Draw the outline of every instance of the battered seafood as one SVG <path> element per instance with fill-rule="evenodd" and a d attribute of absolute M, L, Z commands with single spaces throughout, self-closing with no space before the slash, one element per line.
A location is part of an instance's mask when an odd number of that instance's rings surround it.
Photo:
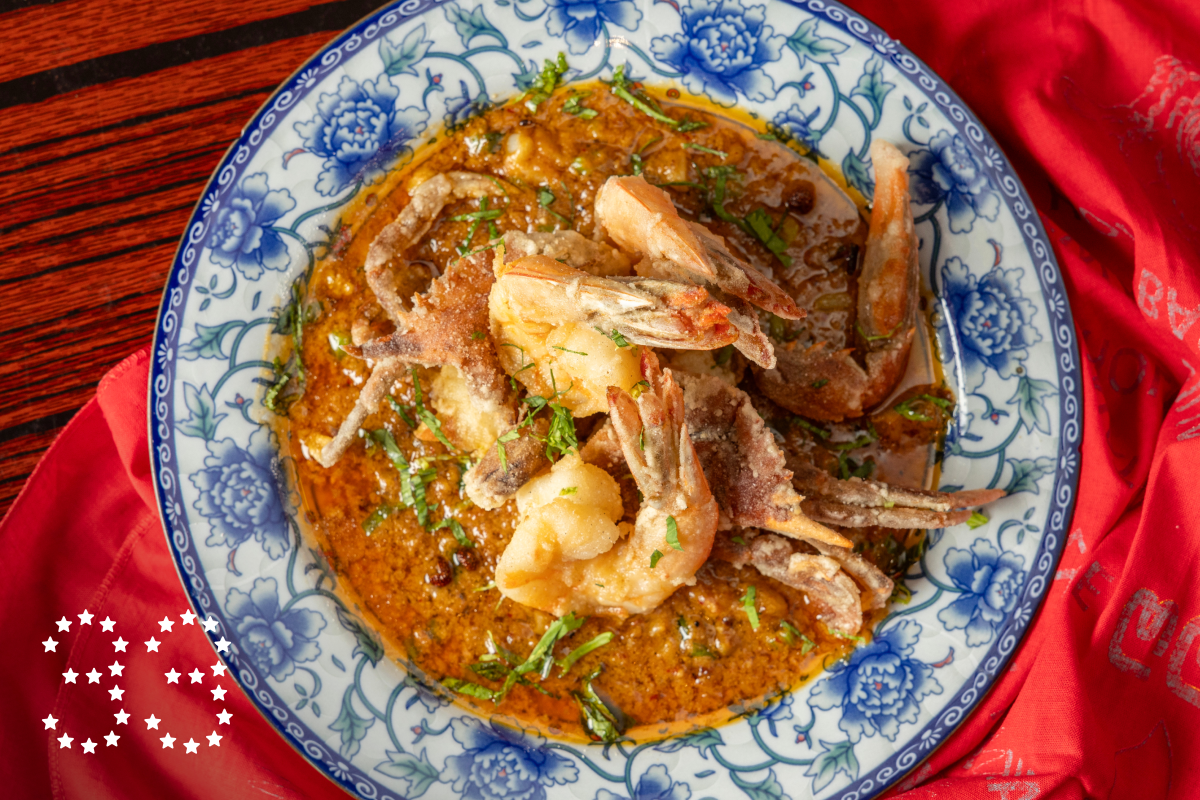
<path fill-rule="evenodd" d="M 303 341 L 308 386 L 291 413 L 306 509 L 327 543 L 329 558 L 417 669 L 458 693 L 516 716 L 611 742 L 633 725 L 691 724 L 799 683 L 870 630 L 922 549 L 920 529 L 960 524 L 1003 491 L 927 492 L 928 457 L 953 403 L 945 388 L 904 378 L 918 324 L 917 247 L 909 205 L 905 156 L 882 140 L 870 147 L 876 186 L 868 223 L 848 196 L 790 144 L 757 137 L 719 115 L 671 108 L 647 117 L 657 101 L 637 87 L 638 107 L 601 85 L 560 91 L 534 105 L 499 106 L 469 120 L 390 184 L 398 188 L 355 207 L 360 231 L 341 255 L 321 263 L 314 291 L 323 311 Z M 921 404 L 925 428 L 884 441 L 872 423 L 910 401 L 885 400 L 898 393 Z"/>

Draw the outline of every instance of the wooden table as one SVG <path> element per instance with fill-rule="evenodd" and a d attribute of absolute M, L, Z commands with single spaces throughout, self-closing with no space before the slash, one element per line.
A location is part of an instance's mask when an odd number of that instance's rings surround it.
<path fill-rule="evenodd" d="M 165 278 L 184 227 L 206 181 L 231 142 L 276 86 L 333 36 L 379 6 L 382 0 L 312 3 L 305 0 L 208 0 L 0 0 L 0 22 L 5 51 L 0 60 L 0 314 L 0 510 L 3 516 L 59 429 L 91 398 L 102 375 L 131 352 L 149 344 Z"/>

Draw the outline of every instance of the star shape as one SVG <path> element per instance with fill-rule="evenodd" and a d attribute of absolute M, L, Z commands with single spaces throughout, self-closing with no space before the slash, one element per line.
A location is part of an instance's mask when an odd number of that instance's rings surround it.
<path fill-rule="evenodd" d="M 56 724 L 58 720 L 53 717 L 52 715 L 48 715 L 48 717 L 42 720 L 45 725 L 45 729 L 56 729 Z"/>
<path fill-rule="evenodd" d="M 122 709 L 122 710 L 115 713 L 117 724 L 127 724 L 127 721 L 130 715 Z"/>
<path fill-rule="evenodd" d="M 152 714 L 148 719 L 144 720 L 147 725 L 147 730 L 153 729 L 157 730 L 159 722 L 161 721 Z"/>
<path fill-rule="evenodd" d="M 60 749 L 69 749 L 73 740 L 71 736 L 70 738 L 65 732 L 62 736 L 57 739 L 60 745 Z"/>
<path fill-rule="evenodd" d="M 165 674 L 168 684 L 178 684 L 178 680 L 180 676 L 180 674 L 172 668 L 172 670 Z"/>
<path fill-rule="evenodd" d="M 213 746 L 220 746 L 220 741 L 223 737 L 214 730 L 207 738 L 210 747 Z"/>
<path fill-rule="evenodd" d="M 190 625 L 194 624 L 194 622 L 198 617 L 189 610 L 179 616 L 182 618 L 182 624 L 186 625 Z"/>
<path fill-rule="evenodd" d="M 80 625 L 90 625 L 92 619 L 94 615 L 90 614 L 86 609 L 82 614 L 77 615 L 80 621 Z"/>
<path fill-rule="evenodd" d="M 172 632 L 172 628 L 175 623 L 167 617 L 165 616 L 163 620 L 158 622 L 160 626 L 160 632 Z"/>
<path fill-rule="evenodd" d="M 219 720 L 219 724 L 229 724 L 232 715 L 224 709 L 216 715 Z"/>
<path fill-rule="evenodd" d="M 64 614 L 64 617 L 57 622 L 58 632 L 69 631 L 72 622 L 67 619 Z"/>
<path fill-rule="evenodd" d="M 68 669 L 68 671 L 63 673 L 64 678 L 66 683 L 75 683 L 78 673 L 75 673 L 72 669 Z"/>
<path fill-rule="evenodd" d="M 92 742 L 89 737 L 89 739 L 82 743 L 81 743 L 84 753 L 89 753 L 94 754 L 96 745 L 99 743 Z"/>
<path fill-rule="evenodd" d="M 199 744 L 192 739 L 188 739 L 190 740 L 184 744 L 186 753 L 196 754 L 199 746 Z"/>
<path fill-rule="evenodd" d="M 116 623 L 106 616 L 105 620 L 100 623 L 102 630 L 106 632 L 113 632 L 115 624 Z"/>
<path fill-rule="evenodd" d="M 226 691 L 223 687 L 218 686 L 218 687 L 212 690 L 214 700 L 223 701 Z"/>
<path fill-rule="evenodd" d="M 48 639 L 41 643 L 44 645 L 44 652 L 56 652 L 56 647 L 58 643 L 54 640 L 48 636 Z"/>
<path fill-rule="evenodd" d="M 110 676 L 122 676 L 124 666 L 118 662 L 114 661 L 114 663 L 108 667 L 110 670 Z"/>
<path fill-rule="evenodd" d="M 160 737 L 160 742 L 162 742 L 163 749 L 169 748 L 173 749 L 173 745 L 176 737 L 172 737 L 168 732 L 164 737 Z"/>
<path fill-rule="evenodd" d="M 193 684 L 202 682 L 203 674 L 198 668 L 194 668 L 193 672 L 188 674 L 191 680 L 192 685 Z"/>
<path fill-rule="evenodd" d="M 94 667 L 93 670 L 88 673 L 86 673 L 86 677 L 88 677 L 88 683 L 99 683 L 99 680 L 103 673 L 99 673 Z"/>
<path fill-rule="evenodd" d="M 109 690 L 110 698 L 111 700 L 115 701 L 123 699 L 124 690 L 118 687 L 114 687 Z"/>
<path fill-rule="evenodd" d="M 226 666 L 221 662 L 219 661 L 211 667 L 213 671 L 214 676 L 223 676 L 226 670 Z"/>
<path fill-rule="evenodd" d="M 116 746 L 120 736 L 115 734 L 114 732 L 110 731 L 110 733 L 104 737 L 108 747 Z"/>
<path fill-rule="evenodd" d="M 126 647 L 129 643 L 119 637 L 118 639 L 113 642 L 114 647 L 115 651 L 122 652 L 127 652 Z"/>
<path fill-rule="evenodd" d="M 160 643 L 152 637 L 151 639 L 144 643 L 147 648 L 147 652 L 158 652 L 158 648 Z"/>
<path fill-rule="evenodd" d="M 228 641 L 223 637 L 215 643 L 216 646 L 219 652 L 224 653 L 228 650 L 229 647 L 232 643 Z"/>
<path fill-rule="evenodd" d="M 215 632 L 219 625 L 219 621 L 210 616 L 203 621 L 202 625 L 207 633 Z"/>

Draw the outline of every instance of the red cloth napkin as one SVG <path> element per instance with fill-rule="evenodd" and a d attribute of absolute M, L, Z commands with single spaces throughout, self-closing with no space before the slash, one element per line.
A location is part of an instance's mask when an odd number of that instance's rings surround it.
<path fill-rule="evenodd" d="M 1080 341 L 1085 407 L 1080 490 L 1066 550 L 1042 610 L 1004 675 L 960 730 L 892 794 L 906 798 L 1183 798 L 1200 793 L 1200 574 L 1200 494 L 1195 487 L 1200 448 L 1200 241 L 1200 5 L 1177 0 L 1134 8 L 1103 0 L 1075 4 L 1007 1 L 886 3 L 877 0 L 856 7 L 912 48 L 972 106 L 1012 158 L 1040 211 L 1064 272 Z M 205 676 L 202 690 L 168 686 L 153 673 L 217 661 L 199 628 L 183 626 L 177 615 L 188 609 L 152 501 L 146 435 L 147 354 L 142 352 L 116 367 L 46 455 L 0 529 L 8 569 L 0 587 L 0 638 L 9 657 L 0 662 L 4 691 L 0 773 L 9 796 L 63 798 L 256 796 L 343 797 L 278 736 L 227 677 Z M 123 683 L 140 688 L 116 702 L 83 681 L 65 683 L 61 673 L 105 666 L 117 656 L 98 624 L 109 615 L 130 646 Z M 143 719 L 170 708 L 163 725 L 200 741 L 205 758 L 159 746 Z M 102 759 L 82 753 L 77 739 L 99 740 L 110 729 L 122 738 Z M 219 724 L 208 689 L 219 683 L 232 689 L 222 704 L 232 722 Z M 73 748 L 61 749 L 51 734 L 78 731 Z M 153 635 L 164 641 L 164 654 L 149 653 L 143 642 Z M 165 613 L 176 619 L 173 632 L 160 632 L 155 620 Z M 125 727 L 113 721 L 120 702 L 131 715 Z M 38 645 L 48 633 L 60 642 L 52 653 Z M 225 737 L 217 747 L 201 739 L 211 729 Z M 56 619 L 74 621 L 69 632 L 56 633 Z M 96 617 L 88 626 L 76 618 L 84 607 Z M 57 720 L 52 733 L 42 721 L 48 712 Z"/>

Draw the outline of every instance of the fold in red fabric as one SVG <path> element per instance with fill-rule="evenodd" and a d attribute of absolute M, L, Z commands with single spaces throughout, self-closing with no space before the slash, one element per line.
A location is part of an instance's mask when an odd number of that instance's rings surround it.
<path fill-rule="evenodd" d="M 974 108 L 1012 160 L 1037 204 L 1063 270 L 1080 343 L 1085 403 L 1079 502 L 1054 584 L 1010 666 L 959 730 L 890 794 L 905 798 L 1185 798 L 1200 792 L 1200 524 L 1200 492 L 1196 488 L 1200 452 L 1200 173 L 1200 5 L 1183 2 L 1152 3 L 936 2 L 883 3 L 856 3 L 858 9 L 916 52 Z M 345 796 L 278 736 L 227 676 L 206 675 L 196 688 L 170 686 L 154 673 L 217 661 L 199 628 L 178 619 L 188 607 L 153 503 L 146 436 L 147 356 L 143 351 L 117 367 L 49 451 L 0 528 L 8 570 L 0 587 L 3 707 L 0 766 L 7 796 L 72 798 L 253 796 L 325 798 Z M 96 635 L 109 617 L 129 647 L 121 685 L 144 687 L 115 700 L 88 683 L 84 670 L 114 661 L 110 636 Z M 103 759 L 83 754 L 78 741 L 88 736 L 103 750 L 108 732 L 121 737 Z M 184 752 L 185 735 L 207 749 L 205 760 Z M 146 731 L 153 714 L 163 716 L 151 739 L 125 730 Z M 77 738 L 70 750 L 57 744 L 61 730 Z M 176 737 L 171 748 L 158 746 L 159 731 Z M 170 632 L 155 622 L 164 613 L 176 621 Z M 145 641 L 158 637 L 161 652 L 152 652 Z M 220 701 L 209 690 L 229 689 Z M 116 722 L 118 706 L 131 716 Z M 59 618 L 73 623 L 59 634 Z"/>

